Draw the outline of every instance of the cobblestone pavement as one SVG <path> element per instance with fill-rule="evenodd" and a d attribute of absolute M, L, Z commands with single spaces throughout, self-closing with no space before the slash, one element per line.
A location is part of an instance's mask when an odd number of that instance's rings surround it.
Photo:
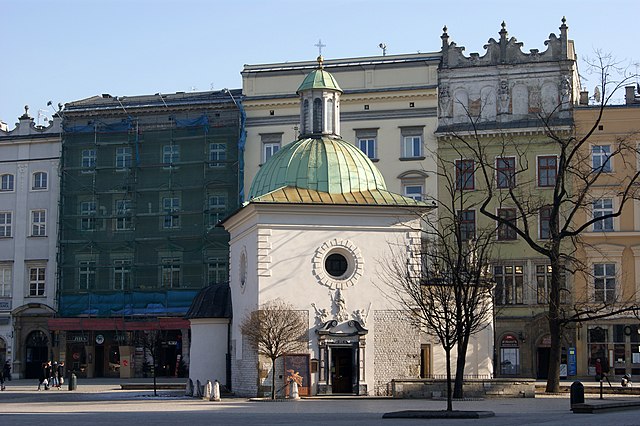
<path fill-rule="evenodd" d="M 382 414 L 392 411 L 413 410 L 443 410 L 447 404 L 443 401 L 378 399 L 365 397 L 353 398 L 310 399 L 285 402 L 253 402 L 238 398 L 214 402 L 185 397 L 182 391 L 158 391 L 159 397 L 154 397 L 152 391 L 122 391 L 119 386 L 120 380 L 80 379 L 77 391 L 69 392 L 66 385 L 60 390 L 37 391 L 37 382 L 22 380 L 7 383 L 7 390 L 0 393 L 0 425 L 30 425 L 51 423 L 69 425 L 112 426 L 137 424 L 142 425 L 280 425 L 408 425 L 440 424 L 453 425 L 593 425 L 613 424 L 617 426 L 640 425 L 640 410 L 619 411 L 600 414 L 573 414 L 569 409 L 569 398 L 568 394 L 549 396 L 545 395 L 524 399 L 487 399 L 479 401 L 454 402 L 454 410 L 489 410 L 495 412 L 496 417 L 476 420 L 435 420 L 381 419 Z M 594 394 L 586 398 L 597 398 Z"/>

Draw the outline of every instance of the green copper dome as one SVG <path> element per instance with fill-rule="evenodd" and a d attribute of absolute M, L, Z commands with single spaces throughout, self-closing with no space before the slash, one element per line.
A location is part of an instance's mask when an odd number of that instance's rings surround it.
<path fill-rule="evenodd" d="M 324 71 L 322 64 L 323 59 L 320 55 L 318 58 L 319 67 L 308 74 L 296 92 L 299 93 L 305 90 L 314 89 L 326 89 L 338 91 L 342 93 L 343 91 L 339 86 L 333 75 L 326 71 Z"/>
<path fill-rule="evenodd" d="M 320 138 L 303 138 L 285 146 L 281 149 L 268 161 L 262 166 L 253 181 L 249 195 L 249 199 L 255 198 L 285 187 L 301 188 L 333 194 L 339 194 L 377 190 L 386 190 L 386 186 L 380 172 L 362 151 L 353 145 L 338 138 L 332 137 L 322 137 Z"/>

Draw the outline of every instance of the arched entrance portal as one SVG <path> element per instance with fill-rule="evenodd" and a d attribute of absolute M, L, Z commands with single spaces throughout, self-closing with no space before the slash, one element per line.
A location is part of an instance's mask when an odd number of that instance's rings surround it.
<path fill-rule="evenodd" d="M 26 350 L 25 374 L 25 378 L 29 379 L 29 378 L 33 379 L 37 378 L 42 367 L 42 363 L 48 361 L 48 339 L 45 333 L 41 331 L 33 331 L 27 337 L 25 346 Z"/>

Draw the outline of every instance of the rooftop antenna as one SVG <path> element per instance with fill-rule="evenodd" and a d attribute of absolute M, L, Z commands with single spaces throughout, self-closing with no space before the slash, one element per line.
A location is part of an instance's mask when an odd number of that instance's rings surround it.
<path fill-rule="evenodd" d="M 386 56 L 387 45 L 383 42 L 382 42 L 377 46 L 382 49 L 382 55 L 385 56 Z"/>

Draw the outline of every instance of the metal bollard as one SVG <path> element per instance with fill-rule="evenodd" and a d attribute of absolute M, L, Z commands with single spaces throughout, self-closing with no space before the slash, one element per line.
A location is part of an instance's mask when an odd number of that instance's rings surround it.
<path fill-rule="evenodd" d="M 579 381 L 574 381 L 570 388 L 570 402 L 572 407 L 575 404 L 580 404 L 585 402 L 584 393 L 584 385 Z"/>
<path fill-rule="evenodd" d="M 69 382 L 68 385 L 68 390 L 71 391 L 75 391 L 77 388 L 77 377 L 73 372 L 70 376 Z"/>

